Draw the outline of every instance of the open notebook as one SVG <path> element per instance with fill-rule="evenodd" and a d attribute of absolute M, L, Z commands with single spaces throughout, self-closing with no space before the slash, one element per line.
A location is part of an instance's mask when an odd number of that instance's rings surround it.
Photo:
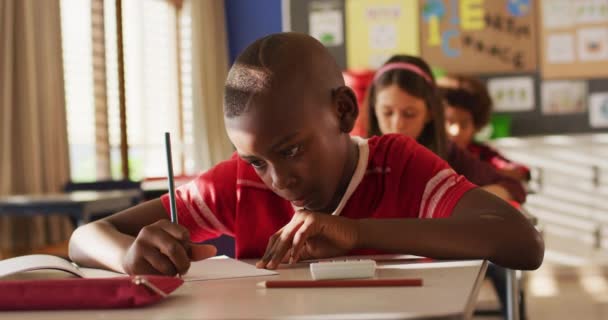
<path fill-rule="evenodd" d="M 6 277 L 20 273 L 38 270 L 58 270 L 66 272 L 82 278 L 102 278 L 126 276 L 127 275 L 100 269 L 82 268 L 60 257 L 49 255 L 38 255 L 29 255 L 12 258 L 0 261 L 0 278 Z M 241 261 L 235 260 L 222 255 L 214 258 L 206 259 L 201 261 L 193 262 L 189 271 L 183 278 L 184 281 L 196 281 L 234 278 L 275 275 L 278 272 L 262 269 L 258 269 L 254 266 Z"/>

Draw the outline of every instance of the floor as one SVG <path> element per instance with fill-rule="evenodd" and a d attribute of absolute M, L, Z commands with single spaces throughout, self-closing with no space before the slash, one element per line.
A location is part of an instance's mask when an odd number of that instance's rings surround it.
<path fill-rule="evenodd" d="M 544 262 L 540 269 L 532 272 L 526 272 L 523 283 L 526 291 L 527 319 L 575 320 L 608 320 L 608 254 L 604 252 L 587 252 L 583 255 L 577 255 L 568 251 L 574 244 L 561 243 L 559 239 L 545 238 L 547 248 Z M 478 308 L 485 309 L 492 309 L 499 305 L 491 283 L 485 282 L 480 292 L 478 302 Z M 475 316 L 475 320 L 486 320 L 501 319 L 501 317 Z"/>

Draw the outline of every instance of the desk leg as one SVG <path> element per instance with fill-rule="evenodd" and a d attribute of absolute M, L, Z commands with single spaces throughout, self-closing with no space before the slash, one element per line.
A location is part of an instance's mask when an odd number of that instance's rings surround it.
<path fill-rule="evenodd" d="M 506 300 L 507 306 L 507 320 L 519 320 L 519 286 L 517 278 L 516 270 L 506 269 L 506 280 L 507 284 L 506 288 L 507 294 Z"/>

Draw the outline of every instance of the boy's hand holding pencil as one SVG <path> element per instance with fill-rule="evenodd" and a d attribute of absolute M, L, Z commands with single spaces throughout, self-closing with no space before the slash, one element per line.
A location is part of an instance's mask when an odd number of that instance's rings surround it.
<path fill-rule="evenodd" d="M 165 140 L 168 175 L 168 185 L 170 200 L 171 221 L 167 220 L 160 220 L 142 228 L 135 240 L 129 248 L 123 260 L 123 269 L 129 274 L 144 274 L 183 275 L 188 271 L 191 261 L 196 261 L 215 256 L 217 251 L 215 246 L 191 244 L 189 232 L 186 228 L 178 224 L 178 218 L 175 197 L 175 189 L 172 162 L 170 134 L 166 131 Z"/>
<path fill-rule="evenodd" d="M 177 224 L 172 223 L 168 220 L 162 220 L 145 227 L 141 230 L 133 243 L 129 248 L 123 260 L 123 269 L 129 274 L 153 274 L 174 275 L 178 274 L 183 275 L 188 271 L 191 261 L 196 261 L 214 256 L 216 253 L 216 247 L 209 245 L 199 245 L 190 243 L 190 236 L 187 229 Z"/>

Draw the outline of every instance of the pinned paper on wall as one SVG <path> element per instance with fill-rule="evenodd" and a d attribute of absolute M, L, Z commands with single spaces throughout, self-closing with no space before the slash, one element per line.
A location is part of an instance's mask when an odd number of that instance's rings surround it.
<path fill-rule="evenodd" d="M 484 5 L 484 0 L 460 0 L 460 19 L 461 29 L 466 31 L 475 30 L 482 30 L 485 26 L 485 13 L 483 5 Z"/>
<path fill-rule="evenodd" d="M 608 22 L 608 1 L 604 0 L 577 0 L 571 2 L 573 6 L 573 10 L 572 12 L 577 22 L 582 24 L 593 23 L 604 23 Z"/>
<path fill-rule="evenodd" d="M 344 43 L 343 28 L 343 18 L 341 10 L 338 4 L 331 1 L 327 2 L 318 1 L 310 2 L 309 21 L 309 34 L 328 47 L 339 46 Z"/>
<path fill-rule="evenodd" d="M 355 69 L 367 68 L 375 69 L 379 67 L 394 54 L 402 54 L 419 55 L 420 51 L 419 45 L 418 18 L 418 1 L 412 0 L 351 0 L 346 2 L 346 36 L 347 62 L 348 68 Z"/>
<path fill-rule="evenodd" d="M 608 92 L 603 92 L 599 93 L 595 93 L 590 95 L 589 111 L 589 123 L 592 128 L 608 128 Z"/>
<path fill-rule="evenodd" d="M 544 81 L 542 84 L 542 114 L 564 114 L 585 112 L 587 109 L 587 98 L 588 86 L 586 81 L 564 80 L 557 80 L 553 81 Z"/>
<path fill-rule="evenodd" d="M 396 26 L 392 24 L 377 24 L 370 27 L 370 33 L 369 42 L 370 47 L 374 50 L 392 50 L 396 49 L 397 45 L 397 33 Z"/>
<path fill-rule="evenodd" d="M 557 34 L 551 34 L 546 38 L 547 44 L 547 61 L 551 63 L 570 63 L 575 61 L 575 49 L 574 36 L 569 33 L 559 33 Z"/>
<path fill-rule="evenodd" d="M 577 30 L 578 48 L 578 56 L 581 61 L 595 61 L 608 59 L 608 29 L 604 27 L 596 27 L 592 28 L 582 28 Z"/>
<path fill-rule="evenodd" d="M 574 7 L 571 0 L 553 0 L 549 1 L 542 3 L 543 7 L 542 12 L 543 22 L 543 26 L 545 29 L 564 28 L 568 28 L 573 26 L 575 22 L 575 18 L 573 14 Z"/>
<path fill-rule="evenodd" d="M 503 112 L 524 111 L 530 111 L 534 109 L 535 94 L 534 93 L 534 81 L 532 77 L 526 76 L 520 77 L 507 77 L 493 78 L 488 80 L 487 87 L 494 104 L 494 110 Z"/>

